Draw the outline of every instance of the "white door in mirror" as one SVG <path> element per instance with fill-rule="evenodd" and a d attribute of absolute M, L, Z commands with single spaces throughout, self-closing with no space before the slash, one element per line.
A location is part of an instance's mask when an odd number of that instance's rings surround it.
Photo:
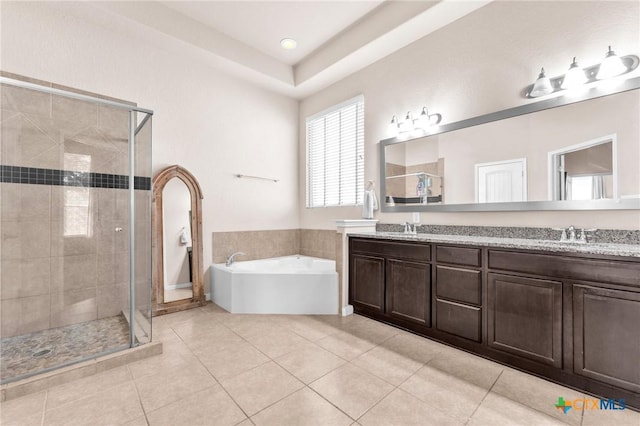
<path fill-rule="evenodd" d="M 477 164 L 475 165 L 476 177 L 476 203 L 510 202 L 527 201 L 526 168 L 526 158 L 517 159 L 497 162 Z"/>

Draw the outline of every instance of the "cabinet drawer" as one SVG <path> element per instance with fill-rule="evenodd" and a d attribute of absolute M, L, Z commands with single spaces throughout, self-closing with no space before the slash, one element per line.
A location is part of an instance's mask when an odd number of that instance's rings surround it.
<path fill-rule="evenodd" d="M 429 261 L 431 248 L 430 244 L 393 242 L 382 240 L 366 239 L 352 238 L 350 241 L 350 247 L 352 251 L 357 252 L 376 254 L 396 258 L 419 261 Z"/>
<path fill-rule="evenodd" d="M 488 250 L 488 264 L 490 269 L 494 269 L 542 275 L 558 278 L 565 278 L 597 282 L 640 286 L 640 262 L 634 261 L 624 261 L 600 259 L 589 259 L 566 256 L 561 253 L 551 254 L 543 254 L 494 250 Z"/>
<path fill-rule="evenodd" d="M 441 266 L 437 266 L 436 273 L 436 293 L 437 297 L 467 303 L 478 305 L 482 305 L 481 273 L 480 271 Z"/>
<path fill-rule="evenodd" d="M 481 342 L 481 308 L 475 307 L 467 306 L 452 302 L 437 299 L 436 304 L 436 328 L 454 335 L 469 339 L 477 342 Z"/>
<path fill-rule="evenodd" d="M 481 267 L 481 250 L 476 248 L 472 248 L 448 246 L 444 246 L 438 245 L 436 248 L 436 261 L 438 262 L 477 267 Z"/>

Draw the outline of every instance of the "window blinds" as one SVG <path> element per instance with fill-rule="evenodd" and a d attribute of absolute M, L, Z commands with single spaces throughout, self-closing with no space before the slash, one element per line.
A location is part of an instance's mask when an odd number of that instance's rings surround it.
<path fill-rule="evenodd" d="M 360 96 L 308 118 L 306 122 L 307 138 L 307 194 L 306 207 L 317 207 L 346 206 L 361 205 L 363 198 L 364 158 L 364 98 Z"/>

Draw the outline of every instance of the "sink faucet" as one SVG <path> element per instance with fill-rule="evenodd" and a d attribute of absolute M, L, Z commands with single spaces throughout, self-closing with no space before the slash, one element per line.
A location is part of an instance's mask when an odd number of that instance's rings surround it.
<path fill-rule="evenodd" d="M 240 255 L 245 255 L 245 253 L 241 252 L 235 252 L 233 253 L 227 257 L 225 264 L 227 267 L 231 266 L 234 262 L 234 260 L 235 256 Z"/>
<path fill-rule="evenodd" d="M 414 225 L 413 230 L 411 225 L 408 221 L 404 223 L 404 229 L 403 233 L 405 234 L 409 234 L 413 235 L 417 234 L 416 225 Z"/>

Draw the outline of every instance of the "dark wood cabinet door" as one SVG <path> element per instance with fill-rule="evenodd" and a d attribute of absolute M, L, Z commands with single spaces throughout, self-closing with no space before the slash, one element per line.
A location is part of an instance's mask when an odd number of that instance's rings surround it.
<path fill-rule="evenodd" d="M 573 309 L 574 373 L 640 393 L 640 292 L 624 291 L 580 285 L 573 285 Z"/>
<path fill-rule="evenodd" d="M 385 283 L 385 262 L 384 258 L 357 254 L 352 254 L 350 261 L 350 281 L 349 285 L 350 297 L 350 303 L 355 307 L 359 307 L 381 313 L 384 313 Z"/>
<path fill-rule="evenodd" d="M 429 264 L 412 262 L 392 259 L 388 259 L 386 267 L 386 311 L 388 315 L 421 324 L 430 327 L 431 323 L 430 315 L 431 287 L 431 273 Z"/>
<path fill-rule="evenodd" d="M 489 347 L 508 352 L 546 364 L 558 367 L 562 367 L 562 282 L 489 273 L 488 278 L 488 314 L 487 319 L 488 327 L 487 334 Z"/>

